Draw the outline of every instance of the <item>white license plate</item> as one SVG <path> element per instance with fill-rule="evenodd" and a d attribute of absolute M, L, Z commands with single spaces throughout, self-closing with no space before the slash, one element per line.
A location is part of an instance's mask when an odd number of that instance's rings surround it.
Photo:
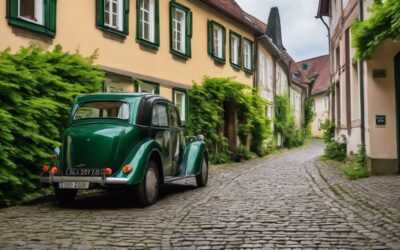
<path fill-rule="evenodd" d="M 60 182 L 58 186 L 59 186 L 60 189 L 88 189 L 89 187 L 89 182 Z"/>

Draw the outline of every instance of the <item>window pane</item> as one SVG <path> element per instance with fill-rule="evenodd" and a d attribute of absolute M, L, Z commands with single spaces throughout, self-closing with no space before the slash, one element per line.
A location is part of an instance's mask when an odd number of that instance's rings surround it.
<path fill-rule="evenodd" d="M 182 53 L 185 53 L 185 49 L 186 23 L 186 13 L 180 10 L 175 8 L 173 11 L 173 21 L 172 19 L 173 25 L 173 49 Z"/>
<path fill-rule="evenodd" d="M 75 115 L 74 120 L 84 119 L 97 118 L 110 118 L 125 119 L 129 119 L 129 115 L 130 111 L 128 104 L 123 102 L 90 102 L 86 103 L 83 103 L 78 109 Z"/>
<path fill-rule="evenodd" d="M 20 0 L 19 3 L 19 17 L 20 17 L 34 23 L 43 24 L 43 0 Z"/>
<path fill-rule="evenodd" d="M 174 96 L 175 104 L 178 110 L 182 121 L 185 121 L 186 119 L 186 105 L 185 100 L 186 94 L 183 92 L 177 91 L 173 92 L 175 93 Z"/>
<path fill-rule="evenodd" d="M 144 83 L 144 82 L 140 84 L 138 91 L 140 93 L 146 93 L 155 94 L 156 85 L 154 84 L 148 83 Z"/>
<path fill-rule="evenodd" d="M 122 31 L 122 14 L 123 16 L 122 9 L 122 0 L 105 0 L 104 3 L 104 25 L 117 29 Z"/>
<path fill-rule="evenodd" d="M 153 117 L 152 125 L 156 126 L 167 127 L 168 125 L 168 121 L 167 110 L 166 106 L 162 105 L 156 105 L 155 107 L 154 105 L 152 117 Z"/>

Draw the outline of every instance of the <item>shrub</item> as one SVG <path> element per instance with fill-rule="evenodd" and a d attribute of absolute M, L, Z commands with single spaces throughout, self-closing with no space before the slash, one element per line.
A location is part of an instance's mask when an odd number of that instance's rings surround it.
<path fill-rule="evenodd" d="M 332 141 L 327 144 L 325 150 L 325 156 L 329 159 L 340 161 L 342 161 L 346 160 L 347 156 L 347 146 L 346 139 L 343 135 L 342 138 L 337 140 Z"/>
<path fill-rule="evenodd" d="M 54 147 L 60 145 L 64 129 L 67 125 L 70 113 L 70 108 L 73 98 L 79 94 L 100 91 L 104 74 L 93 66 L 94 55 L 86 59 L 77 53 L 65 53 L 59 45 L 53 51 L 47 52 L 37 46 L 32 46 L 27 48 L 22 48 L 14 54 L 7 50 L 0 52 L 0 206 L 8 205 L 27 200 L 40 190 L 39 181 L 40 166 L 51 156 Z"/>
<path fill-rule="evenodd" d="M 311 136 L 311 125 L 315 117 L 315 102 L 313 98 L 308 98 L 305 103 L 304 114 L 304 126 L 305 136 Z"/>
<path fill-rule="evenodd" d="M 326 119 L 321 125 L 321 127 L 323 131 L 323 138 L 325 143 L 327 143 L 331 142 L 333 137 L 334 137 L 334 132 L 335 126 L 333 122 L 332 122 L 328 119 Z"/>
<path fill-rule="evenodd" d="M 343 173 L 345 174 L 347 179 L 351 180 L 355 180 L 367 177 L 371 176 L 370 175 L 370 174 L 364 167 L 357 164 L 358 163 L 351 162 L 350 163 L 346 165 L 343 167 L 342 168 Z"/>
<path fill-rule="evenodd" d="M 255 154 L 251 152 L 245 146 L 241 145 L 240 145 L 237 150 L 233 153 L 232 158 L 235 162 L 240 162 L 244 160 L 248 160 L 254 158 L 255 158 Z"/>

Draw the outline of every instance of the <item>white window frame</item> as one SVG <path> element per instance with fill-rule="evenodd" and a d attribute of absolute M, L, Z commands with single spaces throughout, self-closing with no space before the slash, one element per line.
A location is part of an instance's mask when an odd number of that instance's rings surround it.
<path fill-rule="evenodd" d="M 140 38 L 147 41 L 154 43 L 155 41 L 155 0 L 141 0 L 140 3 L 140 21 L 139 19 L 141 31 L 140 32 Z M 149 33 L 149 37 L 145 37 L 145 26 L 148 25 Z M 145 9 L 145 2 L 148 2 L 148 5 L 149 9 Z M 143 14 L 147 13 L 148 15 L 148 20 L 144 19 L 145 15 Z"/>
<path fill-rule="evenodd" d="M 231 53 L 230 52 L 231 57 L 231 62 L 236 65 L 239 65 L 240 45 L 240 36 L 239 38 L 237 34 L 231 33 L 230 36 L 230 43 L 231 49 L 230 47 Z"/>
<path fill-rule="evenodd" d="M 37 19 L 37 21 L 27 18 L 24 17 L 20 15 L 21 4 L 21 0 L 18 0 L 18 17 L 23 20 L 33 23 L 39 24 L 40 25 L 44 25 L 44 0 L 32 0 L 35 1 L 34 8 L 35 8 L 34 13 L 35 11 L 35 16 Z"/>
<path fill-rule="evenodd" d="M 213 37 L 213 55 L 218 58 L 221 59 L 223 59 L 223 28 L 219 26 L 214 24 L 212 27 Z"/>
<path fill-rule="evenodd" d="M 252 47 L 251 42 L 245 39 L 243 41 L 243 67 L 248 70 L 252 70 L 253 65 L 252 64 Z"/>
<path fill-rule="evenodd" d="M 262 86 L 266 88 L 267 87 L 266 80 L 266 74 L 265 76 L 266 70 L 265 71 L 266 66 L 265 61 L 265 57 L 263 53 L 260 53 L 259 62 L 259 80 Z"/>
<path fill-rule="evenodd" d="M 177 111 L 181 111 L 180 115 L 179 113 L 181 121 L 186 121 L 186 92 L 177 90 L 174 89 L 174 104 L 178 107 L 177 105 L 177 95 L 181 95 L 182 97 L 182 101 L 181 106 L 182 104 L 181 110 L 177 109 L 179 110 Z"/>
<path fill-rule="evenodd" d="M 187 18 L 186 16 L 186 12 L 180 9 L 175 7 L 176 8 L 173 8 L 172 20 L 172 24 L 173 46 L 172 45 L 173 50 L 177 51 L 181 53 L 186 54 L 186 26 L 187 26 L 186 22 Z M 177 13 L 181 14 L 181 19 L 177 19 Z M 178 44 L 181 44 L 180 49 L 178 45 Z M 181 30 L 179 30 L 179 24 Z"/>
<path fill-rule="evenodd" d="M 104 26 L 105 26 L 121 31 L 123 31 L 123 0 L 104 0 L 104 16 L 108 15 L 109 21 L 109 23 L 106 23 L 106 18 L 104 18 Z M 113 15 L 115 15 L 117 16 L 116 21 L 117 22 L 114 26 L 112 19 L 113 21 Z M 106 7 L 106 3 L 107 1 L 111 2 L 109 3 L 110 9 L 107 10 Z M 113 3 L 116 3 L 117 7 L 116 6 L 116 10 L 114 10 L 113 5 Z"/>

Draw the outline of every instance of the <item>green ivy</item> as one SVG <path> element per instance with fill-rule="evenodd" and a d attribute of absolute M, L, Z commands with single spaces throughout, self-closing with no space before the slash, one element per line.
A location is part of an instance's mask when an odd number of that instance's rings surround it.
<path fill-rule="evenodd" d="M 397 40 L 400 36 L 400 0 L 386 0 L 383 4 L 382 1 L 374 1 L 369 10 L 371 13 L 371 17 L 363 21 L 358 20 L 353 23 L 352 28 L 352 45 L 356 50 L 356 59 L 370 59 L 373 54 L 379 45 L 387 39 L 391 38 Z"/>
<path fill-rule="evenodd" d="M 311 125 L 315 117 L 315 102 L 313 98 L 308 98 L 305 103 L 304 116 L 304 124 L 305 136 L 311 136 Z"/>
<path fill-rule="evenodd" d="M 104 74 L 93 66 L 94 55 L 86 59 L 77 53 L 65 53 L 59 45 L 53 51 L 47 52 L 37 46 L 32 46 L 27 48 L 21 48 L 18 52 L 13 54 L 9 49 L 0 53 L 0 206 L 7 205 L 27 200 L 40 190 L 39 180 L 40 166 L 48 160 L 55 146 L 60 146 L 63 131 L 67 125 L 70 113 L 70 108 L 73 98 L 79 94 L 100 91 Z"/>
<path fill-rule="evenodd" d="M 323 131 L 323 138 L 325 143 L 329 143 L 331 142 L 333 137 L 334 137 L 334 133 L 335 125 L 331 120 L 327 119 L 321 124 L 321 128 Z"/>
<path fill-rule="evenodd" d="M 277 95 L 275 99 L 275 120 L 274 124 L 275 130 L 275 134 L 281 134 L 284 147 L 290 148 L 299 146 L 304 143 L 304 135 L 302 129 L 298 129 L 295 121 L 295 117 L 292 110 L 288 94 L 283 94 L 281 95 Z"/>
<path fill-rule="evenodd" d="M 252 139 L 250 147 L 251 152 L 255 153 L 260 156 L 267 154 L 270 149 L 268 147 L 270 141 L 272 141 L 272 134 L 270 120 L 265 116 L 266 102 L 258 93 L 256 89 L 253 89 L 242 83 L 237 82 L 232 78 L 215 78 L 205 77 L 201 85 L 195 83 L 192 89 L 188 91 L 190 102 L 190 115 L 186 125 L 186 135 L 192 138 L 199 134 L 204 134 L 211 155 L 210 158 L 213 163 L 225 163 L 233 153 L 228 151 L 228 141 L 224 134 L 224 103 L 229 102 L 233 103 L 236 110 L 239 122 L 237 131 L 241 144 L 246 144 L 247 138 L 250 134 Z M 245 151 L 244 155 L 248 155 Z"/>

